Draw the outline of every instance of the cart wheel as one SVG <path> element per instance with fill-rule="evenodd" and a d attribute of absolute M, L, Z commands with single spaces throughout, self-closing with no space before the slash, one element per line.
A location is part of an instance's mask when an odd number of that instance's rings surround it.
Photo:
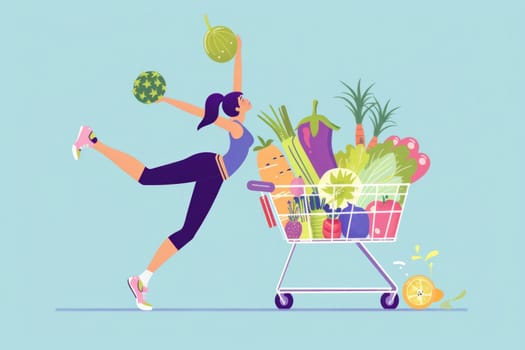
<path fill-rule="evenodd" d="M 399 303 L 399 297 L 396 293 L 392 299 L 392 293 L 384 293 L 381 297 L 381 304 L 384 309 L 396 309 Z"/>
<path fill-rule="evenodd" d="M 289 309 L 292 307 L 293 303 L 293 298 L 291 294 L 287 293 L 283 294 L 276 294 L 275 299 L 275 303 L 278 309 Z"/>

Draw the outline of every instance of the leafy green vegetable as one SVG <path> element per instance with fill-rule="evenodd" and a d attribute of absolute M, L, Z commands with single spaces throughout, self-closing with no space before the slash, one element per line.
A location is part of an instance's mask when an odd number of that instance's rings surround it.
<path fill-rule="evenodd" d="M 374 162 L 375 162 L 386 154 L 392 154 L 395 156 L 396 168 L 394 175 L 400 177 L 402 183 L 410 183 L 413 175 L 417 169 L 417 161 L 414 159 L 409 157 L 410 151 L 407 146 L 403 145 L 395 146 L 391 140 L 385 142 L 377 145 L 368 151 L 370 158 L 368 167 L 372 166 Z"/>
<path fill-rule="evenodd" d="M 372 162 L 376 159 L 381 157 L 386 154 L 389 153 L 393 152 L 395 148 L 394 143 L 390 140 L 378 144 L 373 148 L 369 150 L 370 160 Z"/>
<path fill-rule="evenodd" d="M 382 186 L 378 187 L 374 186 L 366 186 L 361 193 L 357 205 L 362 207 L 366 207 L 371 202 L 379 199 L 385 195 L 395 200 L 400 200 L 393 197 L 398 197 L 398 185 L 403 182 L 401 177 L 396 175 L 397 167 L 396 158 L 393 152 L 377 152 L 373 158 L 372 155 L 368 166 L 358 175 L 364 184 L 394 184 L 391 186 Z"/>
<path fill-rule="evenodd" d="M 386 197 L 400 203 L 402 206 L 405 198 L 406 190 L 407 192 L 406 186 L 400 186 L 401 178 L 395 176 L 390 179 L 391 185 L 382 185 L 378 187 L 374 186 L 364 186 L 361 192 L 358 200 L 356 204 L 360 207 L 365 208 L 372 202 L 377 200 L 381 200 L 382 197 Z"/>
<path fill-rule="evenodd" d="M 358 174 L 365 168 L 369 161 L 370 157 L 366 150 L 366 147 L 362 144 L 360 144 L 355 147 L 350 144 L 346 146 L 346 151 L 339 151 L 335 156 L 336 162 L 339 168 L 345 168 L 351 170 L 357 174 Z"/>
<path fill-rule="evenodd" d="M 371 158 L 368 168 L 367 166 L 359 175 L 360 179 L 367 184 L 377 184 L 390 183 L 391 179 L 396 175 L 396 159 L 394 153 L 387 153 L 376 158 Z"/>
<path fill-rule="evenodd" d="M 377 188 L 374 186 L 363 188 L 357 204 L 362 207 L 366 207 L 371 202 L 377 200 L 385 195 L 403 205 L 406 196 L 407 186 L 399 186 L 399 184 L 411 182 L 411 178 L 417 169 L 417 161 L 409 157 L 410 151 L 405 145 L 395 146 L 391 140 L 389 140 L 374 147 L 368 150 L 369 159 L 368 164 L 365 169 L 358 173 L 362 182 L 366 184 L 392 184 L 392 186 L 381 186 Z"/>

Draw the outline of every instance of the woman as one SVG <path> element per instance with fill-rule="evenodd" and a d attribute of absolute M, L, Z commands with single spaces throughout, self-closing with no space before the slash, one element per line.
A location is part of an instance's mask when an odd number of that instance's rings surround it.
<path fill-rule="evenodd" d="M 213 124 L 229 132 L 230 146 L 228 152 L 223 156 L 213 153 L 198 153 L 183 160 L 151 169 L 144 166 L 140 161 L 129 155 L 106 145 L 96 137 L 92 129 L 86 126 L 81 126 L 77 139 L 73 146 L 73 155 L 75 159 L 79 159 L 81 149 L 88 148 L 93 148 L 112 161 L 125 172 L 142 185 L 165 185 L 183 183 L 196 182 L 183 226 L 180 230 L 170 235 L 160 246 L 144 272 L 137 276 L 133 276 L 128 279 L 128 284 L 135 297 L 137 307 L 142 310 L 151 310 L 152 306 L 144 299 L 150 279 L 160 266 L 192 240 L 208 213 L 223 182 L 239 168 L 246 158 L 250 147 L 253 143 L 253 137 L 243 125 L 246 113 L 251 109 L 251 103 L 242 95 L 241 58 L 241 40 L 237 37 L 238 47 L 235 59 L 233 91 L 224 96 L 218 93 L 211 94 L 206 100 L 205 110 L 184 102 L 164 97 L 159 100 L 177 107 L 202 119 L 197 129 Z M 219 116 L 219 104 L 230 118 Z"/>

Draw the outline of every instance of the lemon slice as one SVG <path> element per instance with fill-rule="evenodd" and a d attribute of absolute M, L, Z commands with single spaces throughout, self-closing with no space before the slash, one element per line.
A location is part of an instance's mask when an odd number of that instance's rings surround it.
<path fill-rule="evenodd" d="M 417 275 L 409 278 L 404 284 L 402 292 L 403 297 L 407 305 L 415 309 L 424 309 L 434 302 L 439 301 L 443 296 L 443 292 L 435 287 L 432 281 L 428 277 L 421 275 Z"/>

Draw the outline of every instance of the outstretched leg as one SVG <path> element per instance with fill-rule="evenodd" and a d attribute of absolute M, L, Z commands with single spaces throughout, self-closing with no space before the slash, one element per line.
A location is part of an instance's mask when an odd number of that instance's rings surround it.
<path fill-rule="evenodd" d="M 80 158 L 81 150 L 87 148 L 93 148 L 105 156 L 135 180 L 139 180 L 145 168 L 144 164 L 128 154 L 103 144 L 100 140 L 98 140 L 91 128 L 87 126 L 81 126 L 76 140 L 73 146 L 73 157 L 77 160 Z"/>
<path fill-rule="evenodd" d="M 110 147 L 98 140 L 92 147 L 109 159 L 121 169 L 134 179 L 138 182 L 145 168 L 144 164 L 130 155 L 126 153 L 116 149 Z"/>
<path fill-rule="evenodd" d="M 219 156 L 213 153 L 199 153 L 182 160 L 153 168 L 148 168 L 141 162 L 132 156 L 126 153 L 111 147 L 98 140 L 91 128 L 86 126 L 81 126 L 76 142 L 73 145 L 73 157 L 78 160 L 80 158 L 81 150 L 87 148 L 93 148 L 110 160 L 121 169 L 135 180 L 144 185 L 166 185 L 184 183 L 197 181 L 215 174 L 219 163 L 220 163 Z"/>

